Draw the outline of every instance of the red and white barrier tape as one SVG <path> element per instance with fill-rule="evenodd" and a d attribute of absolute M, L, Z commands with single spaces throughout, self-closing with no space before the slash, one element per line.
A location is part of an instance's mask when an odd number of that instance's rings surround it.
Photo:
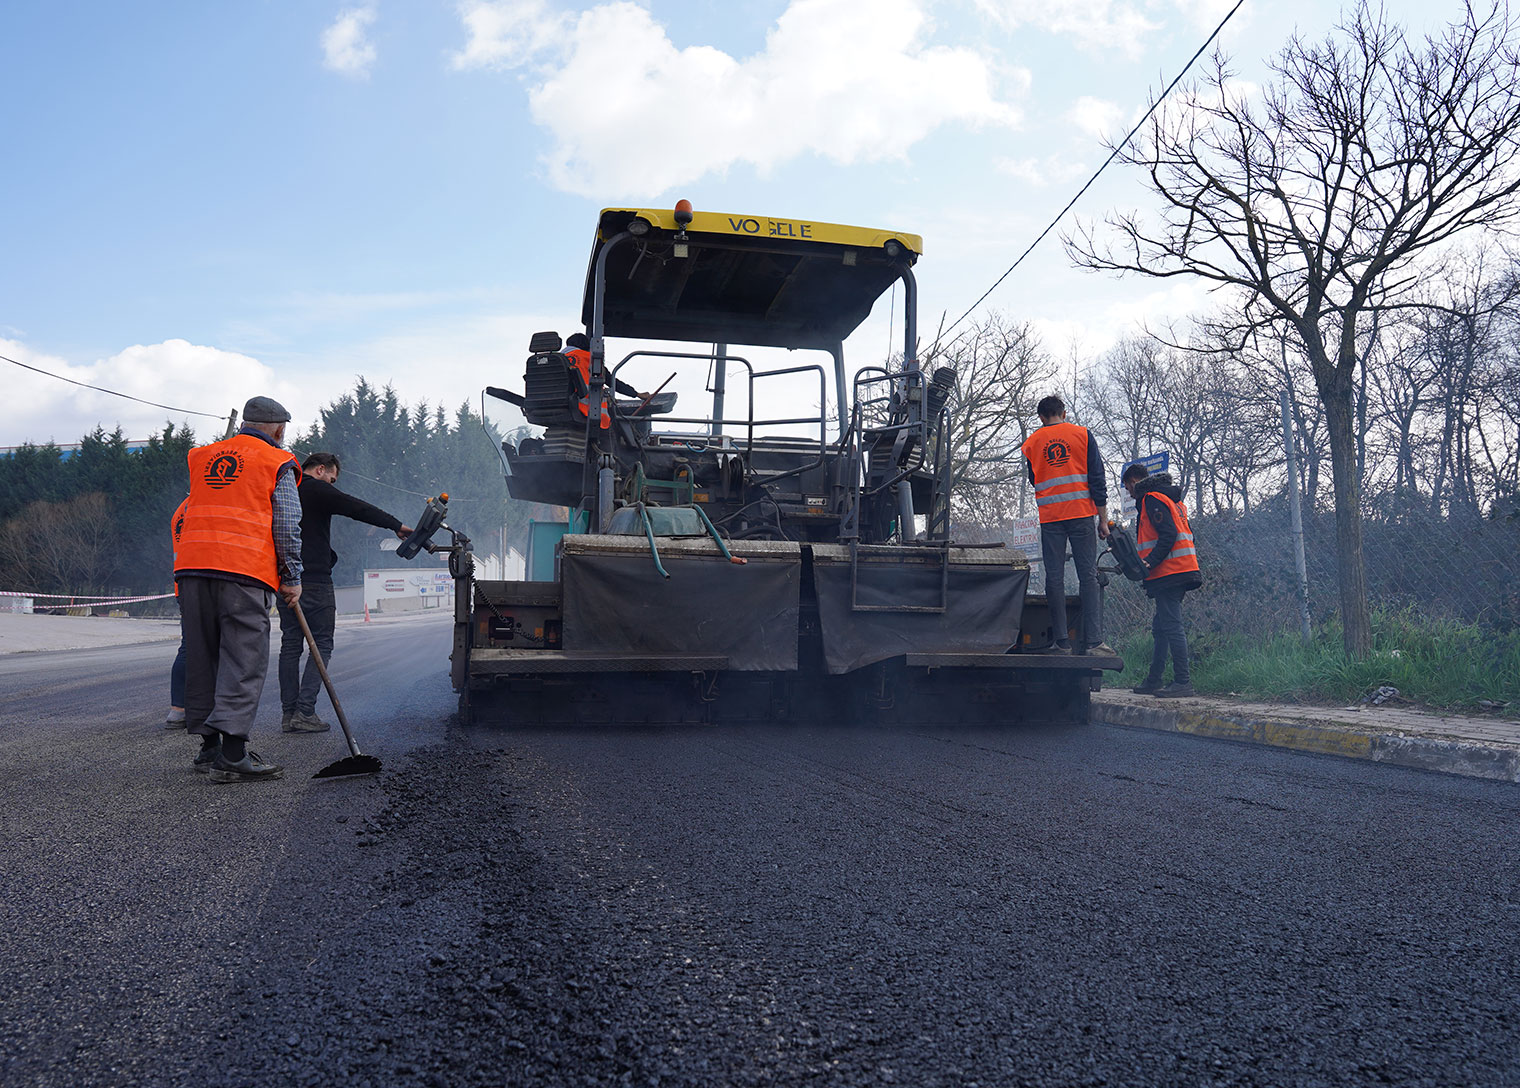
<path fill-rule="evenodd" d="M 21 592 L 0 591 L 0 598 L 17 598 L 37 600 L 54 600 L 64 602 L 56 604 L 33 604 L 33 609 L 52 609 L 78 607 L 101 607 L 168 599 L 172 598 L 174 594 L 166 594 L 124 597 L 93 597 L 80 595 L 58 594 L 37 594 Z"/>

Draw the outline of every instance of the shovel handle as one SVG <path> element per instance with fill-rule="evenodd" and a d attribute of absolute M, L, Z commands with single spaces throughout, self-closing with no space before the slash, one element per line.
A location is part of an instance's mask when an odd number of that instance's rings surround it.
<path fill-rule="evenodd" d="M 290 605 L 298 621 L 308 646 L 312 659 L 316 666 L 326 689 L 343 732 L 351 755 L 358 756 L 362 755 L 355 741 L 345 714 L 321 656 L 310 628 L 298 600 Z"/>

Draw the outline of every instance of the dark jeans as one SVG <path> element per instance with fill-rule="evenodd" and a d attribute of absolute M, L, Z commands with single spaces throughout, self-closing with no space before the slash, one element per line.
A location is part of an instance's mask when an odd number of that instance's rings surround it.
<path fill-rule="evenodd" d="M 1055 642 L 1064 645 L 1068 642 L 1067 606 L 1064 579 L 1065 558 L 1069 544 L 1078 579 L 1082 610 L 1082 627 L 1078 644 L 1083 647 L 1095 646 L 1103 642 L 1097 567 L 1098 538 L 1095 518 L 1091 516 L 1041 524 L 1041 539 L 1046 592 Z"/>
<path fill-rule="evenodd" d="M 181 641 L 171 669 L 170 683 L 171 687 L 170 704 L 171 708 L 184 708 L 186 673 L 186 648 L 182 632 Z M 178 596 L 176 594 L 176 607 L 179 608 Z M 183 617 L 181 621 L 183 628 Z"/>
<path fill-rule="evenodd" d="M 1190 677 L 1188 648 L 1182 620 L 1183 590 L 1169 591 L 1155 594 L 1155 614 L 1153 620 L 1153 657 L 1146 683 L 1161 683 L 1169 650 L 1172 658 L 1174 683 L 1183 684 L 1190 683 Z"/>
<path fill-rule="evenodd" d="M 303 675 L 300 670 L 300 660 L 306 641 L 293 610 L 280 601 L 278 606 L 281 632 L 278 671 L 282 712 L 314 713 L 322 682 L 314 660 L 309 658 Z M 323 661 L 330 669 L 335 627 L 335 591 L 332 583 L 304 583 L 299 602 Z"/>
<path fill-rule="evenodd" d="M 219 732 L 248 739 L 268 669 L 271 590 L 216 578 L 183 575 L 179 581 L 183 641 L 186 653 L 185 704 L 187 731 L 209 737 Z"/>
<path fill-rule="evenodd" d="M 177 654 L 171 667 L 171 688 L 170 707 L 184 708 L 186 680 L 186 648 L 182 633 L 182 637 Z"/>

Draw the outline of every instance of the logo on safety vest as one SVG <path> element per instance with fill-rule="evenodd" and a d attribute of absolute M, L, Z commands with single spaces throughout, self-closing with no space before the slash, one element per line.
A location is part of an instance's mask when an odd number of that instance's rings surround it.
<path fill-rule="evenodd" d="M 228 451 L 217 456 L 210 463 L 204 473 L 204 482 L 213 489 L 222 489 L 234 483 L 240 474 L 243 466 L 241 459 L 235 451 Z"/>
<path fill-rule="evenodd" d="M 177 543 L 183 532 L 184 526 L 185 514 L 181 513 L 174 519 L 173 530 L 173 537 Z"/>
<path fill-rule="evenodd" d="M 1047 445 L 1044 454 L 1047 465 L 1054 467 L 1061 467 L 1066 465 L 1070 458 L 1069 450 L 1065 442 L 1060 440 L 1054 440 Z"/>

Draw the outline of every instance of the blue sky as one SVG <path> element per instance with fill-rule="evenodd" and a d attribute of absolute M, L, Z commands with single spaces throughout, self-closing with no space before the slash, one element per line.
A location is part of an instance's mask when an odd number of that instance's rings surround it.
<path fill-rule="evenodd" d="M 1124 129 L 1230 8 L 1234 0 L 627 0 L 612 3 L 264 0 L 140 3 L 15 0 L 0 7 L 0 37 L 11 91 L 0 103 L 0 355 L 151 400 L 220 415 L 257 392 L 280 396 L 302 427 L 361 373 L 415 400 L 457 405 L 487 384 L 517 384 L 530 331 L 572 328 L 597 209 L 612 205 L 668 205 L 685 196 L 704 209 L 874 225 L 923 235 L 921 326 L 964 311 L 1102 162 L 1101 132 Z M 985 304 L 1037 324 L 1052 352 L 1090 357 L 1144 319 L 1189 312 L 1204 298 L 1188 285 L 1116 281 L 1075 272 L 1053 237 Z M 170 419 L 213 424 L 81 390 L 1 363 L 0 444 L 75 439 L 98 422 L 140 438 Z M 1319 38 L 1337 19 L 1333 3 L 1246 1 L 1222 38 L 1246 81 L 1293 30 Z M 1079 216 L 1146 205 L 1131 176 L 1115 172 L 1084 197 Z M 876 361 L 889 338 L 883 306 L 848 345 L 852 364 Z M 1388 9 L 1420 30 L 1460 8 L 1395 0 Z"/>

